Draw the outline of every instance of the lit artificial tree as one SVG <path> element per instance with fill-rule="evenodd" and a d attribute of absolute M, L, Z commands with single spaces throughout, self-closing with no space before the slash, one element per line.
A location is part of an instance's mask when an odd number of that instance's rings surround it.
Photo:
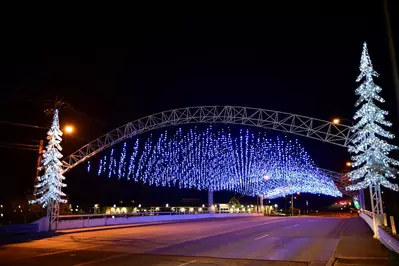
<path fill-rule="evenodd" d="M 50 218 L 50 225 L 58 217 L 59 207 L 59 203 L 66 203 L 67 201 L 61 198 L 66 195 L 60 190 L 67 185 L 62 182 L 66 179 L 62 174 L 62 162 L 59 160 L 63 157 L 61 153 L 62 149 L 60 145 L 62 134 L 59 124 L 58 110 L 56 109 L 54 113 L 52 124 L 47 134 L 48 144 L 43 152 L 43 156 L 42 165 L 39 170 L 44 170 L 44 174 L 37 179 L 39 183 L 35 186 L 38 190 L 34 194 L 38 197 L 28 203 L 37 203 L 43 206 L 43 208 L 47 207 L 47 213 Z"/>
<path fill-rule="evenodd" d="M 371 195 L 371 203 L 374 216 L 380 216 L 383 212 L 380 185 L 395 191 L 399 190 L 398 185 L 391 182 L 387 179 L 395 179 L 397 172 L 394 167 L 399 165 L 399 161 L 389 157 L 390 152 L 398 147 L 388 143 L 385 139 L 393 139 L 394 135 L 382 127 L 390 127 L 392 123 L 384 119 L 388 112 L 378 107 L 375 102 L 384 103 L 384 99 L 378 95 L 382 89 L 374 83 L 373 76 L 378 77 L 379 74 L 374 70 L 368 52 L 366 43 L 364 43 L 361 59 L 360 68 L 360 74 L 356 81 L 358 82 L 363 79 L 363 83 L 356 89 L 356 95 L 360 96 L 355 105 L 356 107 L 360 106 L 354 117 L 357 121 L 352 130 L 356 133 L 356 137 L 353 139 L 352 144 L 349 148 L 349 152 L 355 154 L 352 158 L 354 171 L 353 169 L 348 175 L 354 183 L 345 189 L 352 191 L 364 189 L 369 187 Z"/>

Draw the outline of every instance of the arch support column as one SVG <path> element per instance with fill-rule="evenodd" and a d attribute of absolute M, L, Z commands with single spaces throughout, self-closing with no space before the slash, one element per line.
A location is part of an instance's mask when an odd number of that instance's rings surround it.
<path fill-rule="evenodd" d="M 213 190 L 214 189 L 210 188 L 208 190 L 208 209 L 209 213 L 214 213 L 215 211 L 213 198 Z"/>
<path fill-rule="evenodd" d="M 264 204 L 264 198 L 262 194 L 260 197 L 259 195 L 260 207 L 260 213 L 264 213 L 264 207 L 263 202 Z"/>
<path fill-rule="evenodd" d="M 365 202 L 364 191 L 362 188 L 359 192 L 359 202 L 361 209 L 365 210 L 366 209 Z"/>

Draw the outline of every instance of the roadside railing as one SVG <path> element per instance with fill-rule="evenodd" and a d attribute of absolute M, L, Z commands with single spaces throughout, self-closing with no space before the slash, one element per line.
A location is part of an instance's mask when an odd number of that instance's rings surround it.
<path fill-rule="evenodd" d="M 376 232 L 374 232 L 375 228 L 374 230 L 373 214 L 372 212 L 365 210 L 361 210 L 360 213 L 360 217 L 367 223 L 374 233 Z"/>
<path fill-rule="evenodd" d="M 378 226 L 378 233 L 380 242 L 387 248 L 394 252 L 399 253 L 399 241 L 391 235 L 384 230 L 381 226 Z"/>
<path fill-rule="evenodd" d="M 145 212 L 140 212 L 130 213 L 108 214 L 83 214 L 63 215 L 59 215 L 59 220 L 67 220 L 72 219 L 70 220 L 83 219 L 98 219 L 109 218 L 107 219 L 122 218 L 136 217 L 145 216 L 154 216 L 177 215 L 185 215 L 208 214 L 221 214 L 234 213 L 232 214 L 240 213 L 244 214 L 245 213 L 256 213 L 254 212 L 247 212 L 239 211 L 241 212 L 219 211 L 212 212 L 206 211 L 200 211 L 202 212 L 196 211 L 172 211 L 168 212 L 156 211 L 149 211 Z"/>
<path fill-rule="evenodd" d="M 370 217 L 373 217 L 373 213 L 370 211 L 366 210 L 362 210 L 362 212 L 366 214 Z"/>
<path fill-rule="evenodd" d="M 393 235 L 397 234 L 396 233 L 395 225 L 390 224 L 394 232 L 390 232 L 393 234 L 388 233 L 385 229 L 391 229 L 388 227 L 382 227 L 383 217 L 387 216 L 381 215 L 379 216 L 383 216 L 381 217 L 375 215 L 374 216 L 372 212 L 365 210 L 361 210 L 360 212 L 360 216 L 370 227 L 374 233 L 374 238 L 377 238 L 385 247 L 394 252 L 399 253 L 399 240 L 393 236 Z M 394 223 L 393 218 L 391 218 L 391 223 Z M 383 222 L 386 223 L 386 221 Z"/>

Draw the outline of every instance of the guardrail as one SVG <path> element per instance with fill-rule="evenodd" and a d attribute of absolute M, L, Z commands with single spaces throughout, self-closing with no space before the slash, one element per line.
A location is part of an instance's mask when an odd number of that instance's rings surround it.
<path fill-rule="evenodd" d="M 217 211 L 213 212 L 205 211 L 198 212 L 200 211 L 187 211 L 183 212 L 179 211 L 164 212 L 158 211 L 159 212 L 154 211 L 154 212 L 149 211 L 147 212 L 128 213 L 110 214 L 83 214 L 63 215 L 59 215 L 59 220 L 78 219 L 91 219 L 110 218 L 114 219 L 115 218 L 139 217 L 142 216 L 153 216 L 176 215 L 189 215 L 212 214 L 231 214 L 242 213 L 240 214 L 247 213 L 257 213 L 255 212 L 241 212 Z"/>
<path fill-rule="evenodd" d="M 371 211 L 365 210 L 363 210 L 361 211 L 371 217 L 373 217 L 373 213 Z"/>
<path fill-rule="evenodd" d="M 200 219 L 217 218 L 237 217 L 263 215 L 260 213 L 220 213 L 214 213 L 204 212 L 198 213 L 160 212 L 148 213 L 135 213 L 117 214 L 113 214 L 69 215 L 60 215 L 56 230 L 83 228 L 116 225 L 162 222 L 171 221 Z"/>
<path fill-rule="evenodd" d="M 359 216 L 367 223 L 374 233 L 374 229 L 373 216 L 372 212 L 364 210 L 361 211 Z"/>
<path fill-rule="evenodd" d="M 386 247 L 390 250 L 394 252 L 399 253 L 399 241 L 388 233 L 380 226 L 378 226 L 378 233 L 380 242 Z"/>
<path fill-rule="evenodd" d="M 379 240 L 385 247 L 394 252 L 399 253 L 399 240 L 391 235 L 383 229 L 380 223 L 383 222 L 379 219 L 377 219 L 376 223 L 374 226 L 374 221 L 375 217 L 372 212 L 366 210 L 362 210 L 360 213 L 360 217 L 368 224 L 374 233 L 374 237 L 379 239 Z"/>
<path fill-rule="evenodd" d="M 39 229 L 37 224 L 23 224 L 19 225 L 14 225 L 0 226 L 0 236 L 11 235 L 18 234 L 22 234 L 38 232 Z"/>

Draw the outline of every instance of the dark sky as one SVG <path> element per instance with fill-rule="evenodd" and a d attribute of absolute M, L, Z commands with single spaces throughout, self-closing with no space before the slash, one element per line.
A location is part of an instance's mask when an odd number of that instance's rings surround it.
<path fill-rule="evenodd" d="M 353 117 L 356 85 L 362 42 L 368 41 L 370 55 L 376 69 L 381 75 L 377 82 L 383 89 L 382 95 L 387 101 L 385 108 L 395 114 L 395 101 L 382 6 L 378 1 L 335 1 L 328 4 L 300 6 L 275 10 L 269 8 L 263 14 L 202 16 L 192 15 L 180 16 L 150 13 L 136 14 L 124 19 L 98 18 L 80 23 L 70 20 L 59 25 L 50 20 L 30 21 L 18 30 L 5 30 L 5 47 L 0 50 L 0 72 L 1 106 L 0 121 L 7 121 L 44 126 L 50 121 L 43 113 L 47 102 L 53 100 L 57 94 L 73 106 L 77 112 L 65 110 L 61 115 L 61 124 L 71 122 L 77 124 L 76 138 L 64 137 L 64 154 L 66 155 L 99 135 L 127 122 L 162 110 L 199 105 L 236 105 L 278 110 L 328 120 L 337 116 L 347 118 Z M 3 155 L 0 165 L 3 182 L 0 188 L 0 199 L 13 198 L 29 192 L 34 175 L 36 159 L 36 152 L 0 148 Z M 314 141 L 302 140 L 320 167 L 340 171 L 348 157 L 346 150 Z M 0 142 L 31 143 L 45 137 L 45 131 L 13 126 L 0 122 L 1 135 Z M 390 0 L 392 23 L 395 38 L 399 32 L 397 4 Z"/>

